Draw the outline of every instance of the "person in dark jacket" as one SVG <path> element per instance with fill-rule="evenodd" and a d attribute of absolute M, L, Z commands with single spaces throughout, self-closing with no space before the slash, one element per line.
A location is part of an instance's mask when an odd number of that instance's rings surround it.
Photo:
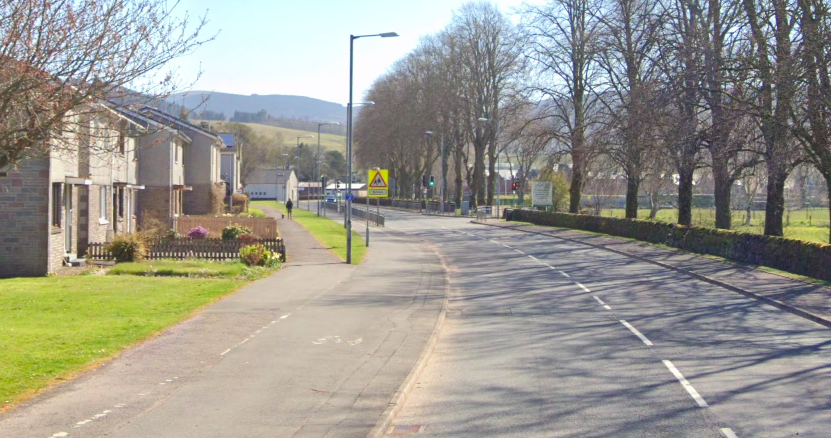
<path fill-rule="evenodd" d="M 288 214 L 288 218 L 291 219 L 292 217 L 292 213 L 293 203 L 291 199 L 288 199 L 285 204 Z"/>

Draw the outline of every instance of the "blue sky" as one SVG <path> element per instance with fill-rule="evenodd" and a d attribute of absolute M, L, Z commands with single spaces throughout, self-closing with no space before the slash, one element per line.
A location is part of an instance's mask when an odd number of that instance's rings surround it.
<path fill-rule="evenodd" d="M 453 12 L 464 4 L 464 0 L 222 0 L 182 0 L 180 8 L 196 15 L 208 13 L 209 22 L 205 34 L 218 33 L 216 40 L 203 46 L 194 53 L 178 60 L 178 70 L 183 80 L 193 80 L 200 66 L 204 73 L 192 89 L 243 94 L 286 94 L 307 96 L 345 104 L 348 99 L 349 34 L 371 34 L 394 31 L 402 35 L 397 38 L 370 38 L 355 40 L 355 101 L 360 100 L 363 92 L 396 61 L 415 48 L 420 37 L 440 31 L 451 21 Z M 522 0 L 495 0 L 500 8 L 509 14 Z"/>

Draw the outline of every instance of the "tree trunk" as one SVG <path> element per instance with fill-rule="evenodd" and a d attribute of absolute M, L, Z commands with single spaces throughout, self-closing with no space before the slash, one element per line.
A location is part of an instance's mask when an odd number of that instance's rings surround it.
<path fill-rule="evenodd" d="M 495 178 L 497 177 L 496 172 L 495 159 L 493 154 L 488 153 L 488 162 L 487 189 L 486 191 L 487 195 L 487 201 L 486 205 L 494 205 L 495 191 L 495 181 L 499 181 Z"/>
<path fill-rule="evenodd" d="M 714 182 L 715 223 L 716 229 L 731 229 L 732 222 L 731 215 L 731 193 L 733 181 L 730 177 L 727 167 L 728 162 L 720 160 L 714 160 L 712 167 Z"/>
<path fill-rule="evenodd" d="M 569 191 L 570 195 L 569 212 L 572 213 L 579 213 L 582 189 L 584 182 L 584 176 L 583 171 L 584 165 L 582 152 L 572 150 L 572 178 Z"/>
<path fill-rule="evenodd" d="M 627 180 L 626 205 L 625 217 L 629 219 L 637 219 L 638 209 L 638 204 L 639 180 L 635 177 L 628 177 Z"/>
<path fill-rule="evenodd" d="M 461 206 L 463 195 L 463 186 L 462 163 L 462 154 L 461 149 L 457 147 L 454 150 L 454 161 L 455 183 L 455 188 L 454 199 L 457 208 L 461 208 Z"/>
<path fill-rule="evenodd" d="M 682 171 L 679 175 L 678 196 L 678 224 L 687 226 L 691 226 L 692 214 L 693 184 L 693 170 Z"/>
<path fill-rule="evenodd" d="M 476 197 L 476 205 L 486 205 L 486 192 L 484 170 L 484 147 L 479 148 L 475 146 L 474 151 L 475 157 L 474 166 L 473 185 L 472 189 Z"/>
<path fill-rule="evenodd" d="M 654 190 L 650 195 L 650 212 L 649 219 L 655 219 L 660 208 L 660 190 Z"/>
<path fill-rule="evenodd" d="M 784 197 L 784 185 L 787 178 L 787 172 L 780 168 L 781 166 L 768 162 L 767 168 L 768 176 L 766 205 L 764 234 L 771 236 L 783 236 L 783 218 L 785 202 Z"/>

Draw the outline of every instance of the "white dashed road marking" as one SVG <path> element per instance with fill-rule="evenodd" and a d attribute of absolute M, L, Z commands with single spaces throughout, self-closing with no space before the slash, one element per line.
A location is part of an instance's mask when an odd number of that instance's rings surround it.
<path fill-rule="evenodd" d="M 576 282 L 575 280 L 575 284 L 583 290 L 590 293 L 591 291 L 586 287 L 579 282 Z"/>
<path fill-rule="evenodd" d="M 736 434 L 729 428 L 721 428 L 720 431 L 726 438 L 738 438 Z"/>
<path fill-rule="evenodd" d="M 606 303 L 598 297 L 597 296 L 593 296 L 594 299 L 601 305 L 605 305 Z"/>
<path fill-rule="evenodd" d="M 561 275 L 567 278 L 570 278 L 570 276 L 566 273 L 562 271 L 559 271 Z"/>
<path fill-rule="evenodd" d="M 641 333 L 625 320 L 620 320 L 621 323 L 633 333 L 638 337 L 648 346 L 653 346 L 653 343 Z"/>
<path fill-rule="evenodd" d="M 705 408 L 709 406 L 705 400 L 701 397 L 695 389 L 684 377 L 675 367 L 669 360 L 663 360 L 663 362 L 666 366 L 676 378 L 692 397 L 701 408 Z M 725 431 L 722 429 L 722 433 Z"/>

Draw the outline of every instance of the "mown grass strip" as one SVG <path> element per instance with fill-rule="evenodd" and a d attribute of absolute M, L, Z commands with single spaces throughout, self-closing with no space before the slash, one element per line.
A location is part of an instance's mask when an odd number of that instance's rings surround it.
<path fill-rule="evenodd" d="M 242 280 L 83 275 L 71 277 L 0 279 L 0 394 L 0 402 L 11 405 L 46 387 L 56 379 L 65 378 L 121 351 L 190 316 L 195 310 L 228 294 L 246 283 Z"/>
<path fill-rule="evenodd" d="M 294 208 L 293 211 L 293 219 L 298 223 L 305 228 L 316 238 L 343 260 L 346 260 L 346 232 L 342 223 L 326 217 L 318 217 L 315 212 L 311 212 Z M 353 263 L 358 264 L 362 262 L 366 252 L 366 248 L 364 238 L 360 236 L 357 232 L 353 231 L 352 242 L 352 249 Z M 273 201 L 253 201 L 252 204 L 277 209 L 283 214 L 287 214 L 284 204 Z"/>
<path fill-rule="evenodd" d="M 119 263 L 108 270 L 107 275 L 128 275 L 202 277 L 206 278 L 217 277 L 243 277 L 247 267 L 242 262 L 234 262 L 224 263 L 201 260 L 155 260 L 136 263 Z"/>

